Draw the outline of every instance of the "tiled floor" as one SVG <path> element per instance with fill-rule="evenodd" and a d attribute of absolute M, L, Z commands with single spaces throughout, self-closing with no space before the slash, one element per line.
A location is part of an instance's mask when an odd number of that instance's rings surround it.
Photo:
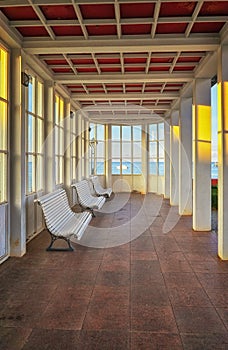
<path fill-rule="evenodd" d="M 44 231 L 28 244 L 28 253 L 22 258 L 10 258 L 0 266 L 0 350 L 72 350 L 106 350 L 199 349 L 228 349 L 228 262 L 222 262 L 217 257 L 217 240 L 215 232 L 193 232 L 191 228 L 191 217 L 179 218 L 174 208 L 171 213 L 168 202 L 155 196 L 149 197 L 152 205 L 143 206 L 145 198 L 137 193 L 123 201 L 123 206 L 114 211 L 111 200 L 106 208 L 106 213 L 100 213 L 91 221 L 91 225 L 82 242 L 85 246 L 73 243 L 75 252 L 45 252 L 49 242 L 49 235 Z M 126 238 L 125 244 L 114 246 Z M 163 227 L 172 229 L 164 234 Z M 127 238 L 136 238 L 126 244 Z M 144 232 L 138 235 L 143 226 Z M 92 248 L 103 245 L 105 248 Z"/>

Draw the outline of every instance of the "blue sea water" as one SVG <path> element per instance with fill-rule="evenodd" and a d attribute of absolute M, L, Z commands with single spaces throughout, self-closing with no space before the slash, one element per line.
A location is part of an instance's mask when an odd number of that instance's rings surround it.
<path fill-rule="evenodd" d="M 126 175 L 129 174 L 141 174 L 142 172 L 142 166 L 141 162 L 133 162 L 135 163 L 127 162 L 123 162 L 122 165 L 122 174 Z M 30 161 L 28 164 L 28 185 L 27 189 L 30 193 L 32 189 L 32 164 Z M 213 179 L 217 179 L 218 177 L 218 170 L 217 163 L 212 161 L 211 166 L 211 178 Z M 120 174 L 120 162 L 112 162 L 112 175 L 116 175 Z M 157 173 L 157 164 L 154 162 L 150 162 L 149 165 L 149 173 L 152 174 L 156 175 Z M 97 174 L 100 175 L 104 174 L 104 162 L 98 162 L 97 165 Z M 159 175 L 164 175 L 164 162 L 159 162 L 158 167 L 158 171 Z"/>

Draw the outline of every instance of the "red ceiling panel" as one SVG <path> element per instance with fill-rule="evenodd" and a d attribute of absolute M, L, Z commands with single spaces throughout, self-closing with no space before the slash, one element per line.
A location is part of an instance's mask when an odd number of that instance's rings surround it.
<path fill-rule="evenodd" d="M 196 4 L 195 2 L 186 2 L 182 1 L 184 2 L 162 2 L 161 5 L 159 17 L 169 17 L 176 16 L 174 17 L 190 16 L 192 15 L 195 8 Z"/>
<path fill-rule="evenodd" d="M 120 89 L 111 90 L 113 89 L 108 89 L 108 92 L 113 93 L 121 93 L 124 91 Z"/>
<path fill-rule="evenodd" d="M 152 63 L 172 63 L 174 57 L 152 57 L 150 61 Z"/>
<path fill-rule="evenodd" d="M 187 23 L 159 23 L 157 26 L 156 30 L 156 34 L 176 34 L 180 33 L 184 34 L 185 31 L 187 27 Z"/>
<path fill-rule="evenodd" d="M 169 71 L 169 66 L 154 66 L 156 67 L 152 66 L 149 68 L 149 71 L 156 71 L 154 72 L 158 71 L 156 72 L 163 71 Z"/>
<path fill-rule="evenodd" d="M 49 36 L 49 35 L 45 28 L 41 26 L 37 26 L 35 27 L 18 27 L 17 29 L 20 33 L 22 36 L 27 37 L 42 37 Z"/>
<path fill-rule="evenodd" d="M 151 92 L 158 93 L 162 90 L 161 89 L 151 88 L 144 88 L 146 89 L 143 91 L 147 92 Z"/>
<path fill-rule="evenodd" d="M 125 72 L 145 72 L 145 68 L 143 67 L 125 67 Z"/>
<path fill-rule="evenodd" d="M 73 89 L 79 89 L 83 88 L 81 84 L 74 84 L 72 85 L 67 85 L 67 88 L 71 89 L 75 88 Z M 83 90 L 85 91 L 84 88 Z"/>
<path fill-rule="evenodd" d="M 150 34 L 151 32 L 151 24 L 125 24 L 123 25 L 122 26 L 122 34 L 125 35 L 133 35 L 146 34 Z"/>
<path fill-rule="evenodd" d="M 86 84 L 86 87 L 89 89 L 95 89 L 100 88 L 98 89 L 103 89 L 103 85 L 101 84 Z"/>
<path fill-rule="evenodd" d="M 38 17 L 32 7 L 28 6 L 17 6 L 13 7 L 0 7 L 0 9 L 6 17 L 10 20 L 37 20 L 38 18 Z"/>
<path fill-rule="evenodd" d="M 120 64 L 120 59 L 118 58 L 98 58 L 97 60 L 99 64 Z"/>
<path fill-rule="evenodd" d="M 68 64 L 66 60 L 64 59 L 45 59 L 44 61 L 49 65 L 63 65 Z"/>
<path fill-rule="evenodd" d="M 227 16 L 228 14 L 228 2 L 226 1 L 212 1 L 214 2 L 205 1 L 203 4 L 199 13 L 199 16 L 219 16 L 219 15 L 223 16 Z"/>
<path fill-rule="evenodd" d="M 119 67 L 101 67 L 100 70 L 101 68 L 101 72 L 121 72 L 121 68 Z"/>
<path fill-rule="evenodd" d="M 87 30 L 89 35 L 93 36 L 112 35 L 116 35 L 117 33 L 116 26 L 114 25 L 88 25 L 90 26 L 86 26 Z"/>
<path fill-rule="evenodd" d="M 78 67 L 77 70 L 79 73 L 97 73 L 97 71 L 96 67 Z"/>
<path fill-rule="evenodd" d="M 145 57 L 146 58 L 140 57 L 125 57 L 124 59 L 124 63 L 126 64 L 133 63 L 131 64 L 141 63 L 145 63 L 147 62 L 147 58 Z"/>
<path fill-rule="evenodd" d="M 195 67 L 196 66 L 175 66 L 174 69 L 174 71 L 193 71 Z"/>
<path fill-rule="evenodd" d="M 126 88 L 133 87 L 138 87 L 142 88 L 142 84 L 126 84 L 126 86 L 125 84 Z"/>
<path fill-rule="evenodd" d="M 77 19 L 74 9 L 72 5 L 49 5 L 47 6 L 40 6 L 41 9 L 43 13 L 47 20 L 73 19 Z"/>
<path fill-rule="evenodd" d="M 83 33 L 80 26 L 53 26 L 52 28 L 56 36 L 83 36 Z"/>
<path fill-rule="evenodd" d="M 152 18 L 154 13 L 154 8 L 155 4 L 153 3 L 143 3 L 143 2 L 139 4 L 136 3 L 120 4 L 120 9 L 121 17 L 124 18 Z"/>
<path fill-rule="evenodd" d="M 78 58 L 74 59 L 74 58 L 71 60 L 73 64 L 78 65 L 84 65 L 89 64 L 87 65 L 94 64 L 94 60 L 92 59 Z"/>
<path fill-rule="evenodd" d="M 220 31 L 225 23 L 217 22 L 208 22 L 206 23 L 200 22 L 196 23 L 195 23 L 192 28 L 191 33 L 216 33 L 220 32 Z"/>
<path fill-rule="evenodd" d="M 88 4 L 84 4 L 79 6 L 83 17 L 85 19 L 114 19 L 115 17 L 115 13 L 114 6 L 111 4 L 101 4 L 103 5 L 98 4 L 94 4 L 92 5 Z"/>
<path fill-rule="evenodd" d="M 178 62 L 199 62 L 201 59 L 201 57 L 199 57 L 195 56 L 197 57 L 179 57 L 177 61 Z"/>
<path fill-rule="evenodd" d="M 122 88 L 122 84 L 106 84 L 106 88 L 118 88 L 116 87 L 121 88 Z"/>
<path fill-rule="evenodd" d="M 53 72 L 56 73 L 72 73 L 72 69 L 70 68 L 63 68 L 60 67 L 56 68 L 52 68 Z"/>

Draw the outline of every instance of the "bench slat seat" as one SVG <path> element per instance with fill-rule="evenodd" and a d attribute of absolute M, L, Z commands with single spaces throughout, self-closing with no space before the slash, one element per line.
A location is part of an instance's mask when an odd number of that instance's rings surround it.
<path fill-rule="evenodd" d="M 73 250 L 70 244 L 70 237 L 75 236 L 79 241 L 93 216 L 89 212 L 77 213 L 73 212 L 69 205 L 68 200 L 66 193 L 64 189 L 60 189 L 45 195 L 38 198 L 37 201 L 41 206 L 44 215 L 45 223 L 52 240 L 50 245 L 46 250 Z M 66 240 L 69 246 L 69 249 L 51 248 L 54 242 L 57 238 Z"/>
<path fill-rule="evenodd" d="M 95 191 L 95 193 L 99 196 L 105 196 L 109 198 L 110 198 L 111 195 L 113 191 L 112 192 L 112 188 L 103 188 L 100 183 L 99 180 L 98 176 L 91 176 L 90 179 L 93 185 L 93 187 Z"/>
<path fill-rule="evenodd" d="M 80 206 L 91 211 L 93 216 L 94 216 L 94 212 L 93 211 L 94 209 L 98 209 L 98 210 L 102 208 L 106 200 L 105 201 L 105 197 L 101 196 L 102 197 L 96 197 L 91 194 L 89 184 L 87 180 L 82 180 L 74 184 L 72 184 L 72 187 L 76 189 L 78 200 Z"/>

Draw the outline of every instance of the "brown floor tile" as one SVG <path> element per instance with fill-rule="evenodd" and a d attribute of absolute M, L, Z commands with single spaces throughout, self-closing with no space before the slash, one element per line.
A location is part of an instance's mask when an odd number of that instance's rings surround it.
<path fill-rule="evenodd" d="M 130 274 L 129 272 L 107 271 L 100 271 L 97 276 L 96 283 L 98 285 L 111 286 L 115 287 L 122 286 L 128 286 L 130 282 Z"/>
<path fill-rule="evenodd" d="M 216 308 L 216 309 L 225 325 L 228 331 L 228 306 L 227 308 L 223 308 L 219 307 L 220 308 Z"/>
<path fill-rule="evenodd" d="M 192 269 L 189 263 L 185 257 L 184 257 L 183 253 L 179 252 L 170 252 L 169 254 L 163 255 L 162 255 L 158 253 L 158 255 L 161 267 L 162 272 L 190 272 L 193 270 Z"/>
<path fill-rule="evenodd" d="M 167 285 L 169 288 L 174 287 L 178 288 L 185 287 L 190 287 L 188 288 L 197 287 L 201 287 L 199 282 L 195 274 L 190 272 L 164 272 L 163 275 Z"/>
<path fill-rule="evenodd" d="M 156 284 L 156 285 L 165 286 L 164 278 L 162 273 L 150 273 L 144 274 L 140 272 L 136 272 L 138 273 L 132 273 L 131 276 L 131 284 L 134 285 L 141 285 L 145 286 L 145 288 L 152 285 L 152 286 Z"/>
<path fill-rule="evenodd" d="M 159 332 L 177 333 L 177 328 L 174 316 L 171 307 L 167 306 L 163 307 L 158 307 L 148 305 L 132 304 L 131 307 L 131 327 L 132 331 L 150 331 Z"/>
<path fill-rule="evenodd" d="M 142 250 L 133 250 L 131 253 L 131 261 L 135 261 L 140 260 L 144 261 L 147 260 L 147 261 L 154 260 L 158 260 L 158 258 L 156 252 L 152 251 Z"/>
<path fill-rule="evenodd" d="M 128 350 L 130 349 L 129 340 L 129 334 L 128 332 L 117 330 L 119 331 L 89 331 L 83 330 L 80 334 L 79 341 L 76 348 L 74 349 L 81 350 Z"/>
<path fill-rule="evenodd" d="M 142 305 L 159 306 L 170 306 L 170 302 L 168 296 L 167 289 L 163 286 L 155 284 L 149 286 L 148 285 L 146 289 L 145 286 L 141 285 L 136 285 L 132 286 L 131 291 L 131 305 L 138 304 Z"/>
<path fill-rule="evenodd" d="M 18 350 L 22 349 L 24 345 L 32 330 L 28 328 L 5 327 L 4 327 L 0 327 L 0 349 L 5 350 Z"/>
<path fill-rule="evenodd" d="M 99 302 L 97 301 L 91 302 L 88 309 L 85 319 L 83 323 L 83 330 L 129 330 L 130 326 L 129 308 L 129 304 L 124 300 L 123 302 L 117 298 L 110 298 L 108 301 L 107 298 L 105 303 L 104 300 Z"/>
<path fill-rule="evenodd" d="M 56 329 L 52 330 L 48 329 L 34 329 L 26 343 L 22 349 L 23 350 L 63 350 L 63 349 L 67 350 L 71 350 L 80 349 L 78 346 L 79 342 L 79 331 L 71 331 Z"/>
<path fill-rule="evenodd" d="M 202 288 L 198 287 L 191 287 L 187 286 L 185 287 L 173 286 L 169 288 L 168 287 L 168 291 L 171 303 L 174 306 L 196 306 L 207 307 L 211 307 L 213 306 L 210 301 L 210 300 L 205 292 Z"/>
<path fill-rule="evenodd" d="M 193 333 L 195 334 L 181 334 L 182 341 L 184 350 L 224 350 L 228 349 L 228 335 L 226 334 L 218 334 L 214 333 L 202 334 Z"/>
<path fill-rule="evenodd" d="M 222 289 L 207 289 L 207 294 L 213 305 L 217 307 L 227 307 L 228 309 L 228 290 Z"/>
<path fill-rule="evenodd" d="M 131 335 L 131 350 L 156 350 L 160 349 L 165 350 L 183 350 L 180 337 L 178 334 L 166 333 L 143 332 L 132 332 Z"/>
<path fill-rule="evenodd" d="M 225 333 L 226 330 L 223 324 L 214 308 L 209 307 L 174 307 L 175 316 L 178 326 L 180 333 Z"/>
<path fill-rule="evenodd" d="M 222 289 L 227 290 L 228 288 L 228 274 L 220 273 L 196 273 L 197 276 L 199 280 L 202 285 L 206 290 L 215 289 Z"/>

